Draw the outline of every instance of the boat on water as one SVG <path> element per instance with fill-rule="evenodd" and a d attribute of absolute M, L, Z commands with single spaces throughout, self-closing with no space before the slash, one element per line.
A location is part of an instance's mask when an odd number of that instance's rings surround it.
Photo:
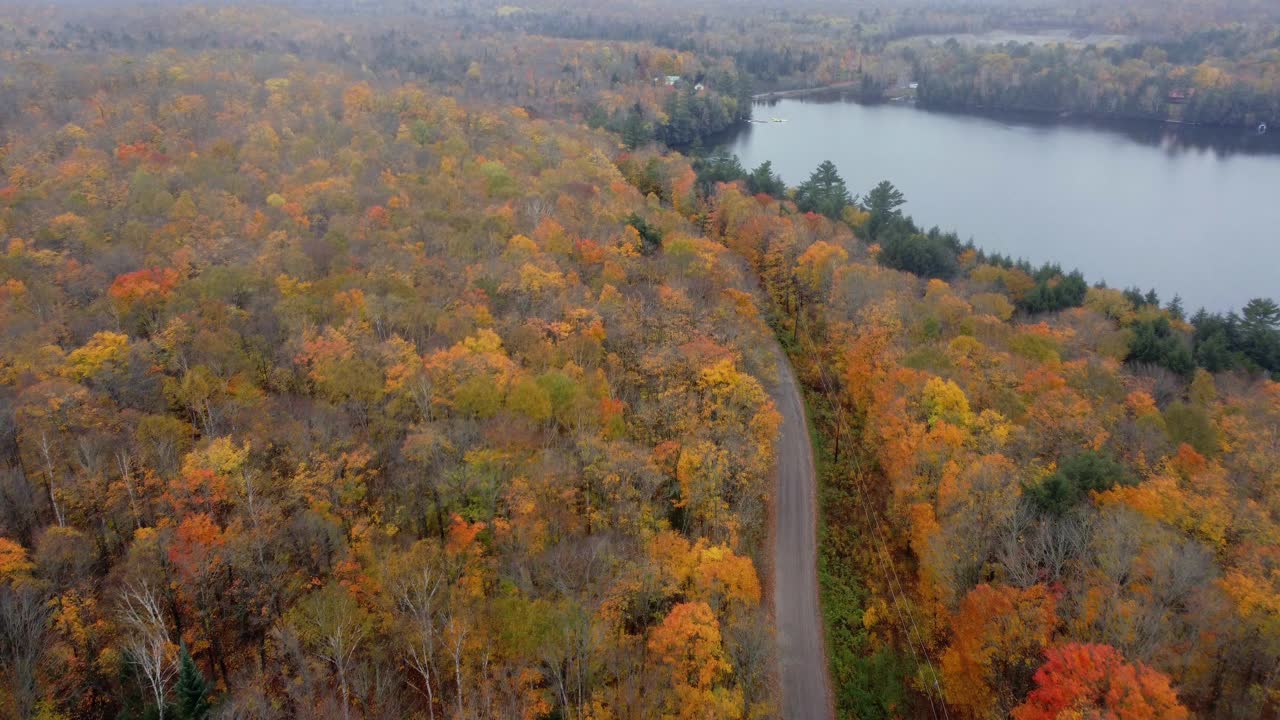
<path fill-rule="evenodd" d="M 771 122 L 776 123 L 785 123 L 788 121 L 785 119 L 774 117 L 775 118 L 771 118 Z"/>
<path fill-rule="evenodd" d="M 1259 135 L 1265 135 L 1268 131 L 1268 125 L 1264 122 L 1259 124 L 1257 131 Z"/>

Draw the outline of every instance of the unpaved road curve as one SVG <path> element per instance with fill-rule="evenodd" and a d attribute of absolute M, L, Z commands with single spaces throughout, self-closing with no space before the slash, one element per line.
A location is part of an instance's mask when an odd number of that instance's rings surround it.
<path fill-rule="evenodd" d="M 832 706 L 823 639 L 823 628 L 818 597 L 817 562 L 817 487 L 814 460 L 801 393 L 789 362 L 781 350 L 777 348 L 778 382 L 772 394 L 783 420 L 777 448 L 777 459 L 774 517 L 773 598 L 779 650 L 781 695 L 781 716 L 789 720 L 826 720 L 832 717 Z"/>

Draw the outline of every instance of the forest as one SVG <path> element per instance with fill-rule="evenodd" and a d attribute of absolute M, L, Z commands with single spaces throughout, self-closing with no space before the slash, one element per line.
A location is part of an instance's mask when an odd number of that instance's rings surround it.
<path fill-rule="evenodd" d="M 899 211 L 902 195 L 886 182 L 843 209 L 839 221 L 802 208 L 810 195 L 851 198 L 834 168 L 824 164 L 789 200 L 749 194 L 751 179 L 720 185 L 709 210 L 709 232 L 752 261 L 770 294 L 769 314 L 809 392 L 823 466 L 822 583 L 832 673 L 841 717 L 920 717 L 1017 718 L 1089 717 L 1264 718 L 1276 713 L 1280 639 L 1276 632 L 1276 431 L 1280 408 L 1273 353 L 1280 342 L 1280 314 L 1274 302 L 1259 298 L 1240 317 L 1199 314 L 1187 323 L 1174 302 L 1162 309 L 1154 294 L 1095 287 L 1052 266 L 1035 270 L 978 252 L 936 232 L 920 233 Z M 1234 364 L 1215 366 L 1207 338 L 1236 347 Z"/>
<path fill-rule="evenodd" d="M 992 47 L 967 49 L 952 40 L 939 47 L 931 45 L 918 54 L 906 48 L 902 51 L 913 58 L 913 76 L 919 80 L 919 102 L 926 107 L 965 109 L 990 109 L 1082 114 L 1087 116 L 1177 120 L 1188 123 L 1255 127 L 1280 116 L 1280 28 L 1258 36 L 1237 26 L 1217 34 L 1203 33 L 1168 43 L 1134 44 L 1126 47 L 1070 49 L 1061 45 L 1046 47 L 1012 42 Z"/>
<path fill-rule="evenodd" d="M 1125 6 L 855 7 L 808 1 L 783 12 L 762 4 L 341 2 L 301 0 L 287 5 L 0 5 L 0 718 L 748 719 L 790 717 L 779 701 L 769 545 L 780 415 L 771 397 L 780 342 L 805 392 L 819 472 L 819 580 L 834 705 L 838 718 L 1262 718 L 1280 715 L 1280 306 L 1262 297 L 1233 313 L 1192 312 L 1150 290 L 1109 288 L 1052 264 L 1034 267 L 913 221 L 892 181 L 851 189 L 830 162 L 790 189 L 772 169 L 701 149 L 718 132 L 750 117 L 752 93 L 791 85 L 851 82 L 871 94 L 895 88 L 902 70 L 938 70 L 919 90 L 958 104 L 1069 104 L 1065 94 L 1023 83 L 1052 57 L 1080 89 L 1122 66 L 1135 71 L 1097 112 L 1129 107 L 1128 91 L 1186 77 L 1201 91 L 1179 113 L 1246 86 L 1258 94 L 1204 120 L 1235 123 L 1277 97 L 1276 15 L 1267 3 L 1205 3 L 1170 14 L 1147 0 Z M 1005 46 L 1004 51 L 918 40 L 919 35 L 1060 26 L 1150 38 L 1146 49 Z M 1202 30 L 1255 18 L 1249 32 Z"/>
<path fill-rule="evenodd" d="M 762 8 L 747 18 L 714 5 L 689 9 L 662 2 L 653 3 L 654 20 L 634 10 L 593 7 L 586 13 L 555 3 L 538 3 L 503 18 L 506 26 L 560 37 L 644 41 L 710 58 L 731 59 L 760 91 L 830 86 L 870 101 L 909 97 L 925 107 L 958 110 L 1008 110 L 1256 127 L 1261 122 L 1280 123 L 1280 16 L 1272 2 L 1179 2 L 1175 11 L 1159 0 L 1130 0 L 1114 3 L 999 3 L 949 6 L 919 2 L 841 5 L 816 2 L 789 3 L 787 10 Z"/>
<path fill-rule="evenodd" d="M 754 553 L 761 538 L 776 415 L 760 384 L 770 370 L 759 354 L 766 334 L 741 266 L 671 209 L 652 205 L 615 168 L 616 140 L 512 107 L 467 105 L 409 83 L 378 89 L 333 67 L 270 54 L 154 52 L 59 75 L 25 74 L 21 128 L 10 122 L 3 157 L 3 340 L 0 608 L 6 637 L 4 709 L 15 717 L 196 717 L 202 702 L 235 717 L 652 717 L 679 706 L 731 708 L 741 717 L 767 707 L 769 644 Z M 638 216 L 661 237 L 661 254 L 624 220 Z"/>

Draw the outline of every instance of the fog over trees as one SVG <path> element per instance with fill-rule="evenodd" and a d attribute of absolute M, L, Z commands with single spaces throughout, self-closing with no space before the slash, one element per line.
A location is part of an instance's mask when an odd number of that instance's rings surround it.
<path fill-rule="evenodd" d="M 719 133 L 752 119 L 753 95 L 833 84 L 869 101 L 911 90 L 921 106 L 1007 108 L 1242 125 L 1280 117 L 1280 11 L 1270 2 L 831 3 L 302 1 L 285 3 L 0 3 L 0 716 L 20 718 L 789 718 L 776 690 L 779 647 L 770 610 L 770 523 L 780 415 L 771 397 L 780 342 L 805 392 L 819 472 L 819 580 L 834 705 L 839 718 L 1273 717 L 1280 707 L 1280 310 L 1270 299 L 1217 315 L 1147 290 L 1108 288 L 1055 263 L 1034 267 L 913 221 L 894 182 L 851 188 L 830 161 L 789 189 L 768 162 L 751 169 L 715 148 Z"/>

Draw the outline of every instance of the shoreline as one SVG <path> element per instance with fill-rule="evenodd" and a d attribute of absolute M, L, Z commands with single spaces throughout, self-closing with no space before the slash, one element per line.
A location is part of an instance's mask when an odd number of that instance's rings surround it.
<path fill-rule="evenodd" d="M 843 82 L 808 88 L 800 88 L 771 91 L 752 95 L 752 101 L 764 101 L 797 97 L 831 91 L 847 89 L 856 86 L 858 81 L 843 81 Z"/>
<path fill-rule="evenodd" d="M 1248 124 L 1235 124 L 1187 121 L 1171 117 L 1158 117 L 1146 115 L 1120 114 L 1037 108 L 1001 108 L 936 105 L 922 105 L 916 97 L 899 97 L 874 100 L 851 97 L 850 101 L 865 104 L 893 103 L 910 105 L 922 110 L 974 116 L 988 116 L 1006 113 L 1046 119 L 1110 122 L 1145 123 L 1155 126 L 1170 125 L 1192 128 L 1239 130 L 1247 131 L 1256 128 Z M 752 95 L 752 102 L 765 102 L 784 99 L 791 99 L 850 89 L 857 86 L 857 81 L 842 82 L 813 87 L 771 91 Z M 1262 123 L 1269 126 L 1273 123 Z"/>

